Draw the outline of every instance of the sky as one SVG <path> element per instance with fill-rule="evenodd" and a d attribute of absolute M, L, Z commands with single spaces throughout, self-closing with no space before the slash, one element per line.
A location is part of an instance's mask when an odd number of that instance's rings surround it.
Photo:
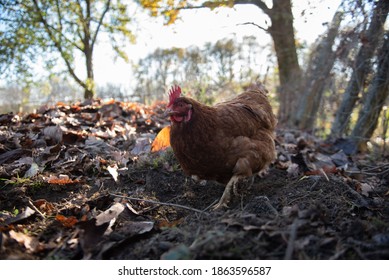
<path fill-rule="evenodd" d="M 134 13 L 137 24 L 137 29 L 135 33 L 137 40 L 136 44 L 128 44 L 125 50 L 132 63 L 152 52 L 157 48 L 186 47 L 193 45 L 202 46 L 207 42 L 215 42 L 222 38 L 235 36 L 238 40 L 244 36 L 253 35 L 257 37 L 260 45 L 268 44 L 272 40 L 268 34 L 254 25 L 241 25 L 247 22 L 252 22 L 263 27 L 267 27 L 268 18 L 260 9 L 253 5 L 238 5 L 233 8 L 223 8 L 212 11 L 208 9 L 186 10 L 181 12 L 181 18 L 174 25 L 164 26 L 162 18 L 152 18 L 139 8 L 135 8 Z M 316 38 L 326 30 L 324 23 L 331 20 L 341 0 L 293 0 L 293 11 L 295 19 L 294 24 L 297 31 L 296 39 L 305 41 L 309 44 L 314 42 Z M 113 55 L 108 42 L 103 41 L 98 44 L 95 51 L 95 77 L 97 85 L 102 86 L 108 83 L 117 84 L 127 87 L 131 85 L 131 66 L 120 59 L 114 60 Z M 307 11 L 302 15 L 303 10 Z"/>

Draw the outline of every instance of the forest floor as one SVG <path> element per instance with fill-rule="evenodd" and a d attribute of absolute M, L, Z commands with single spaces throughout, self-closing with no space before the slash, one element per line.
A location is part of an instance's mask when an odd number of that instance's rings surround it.
<path fill-rule="evenodd" d="M 224 186 L 211 181 L 201 184 L 184 175 L 171 150 L 150 153 L 150 145 L 159 130 L 170 123 L 163 116 L 163 103 L 150 107 L 131 103 L 97 101 L 74 105 L 58 104 L 54 107 L 42 107 L 37 113 L 20 116 L 12 114 L 0 115 L 0 259 L 326 259 L 389 259 L 389 165 L 386 157 L 369 154 L 351 156 L 347 154 L 350 144 L 346 139 L 329 144 L 303 132 L 277 130 L 277 159 L 264 178 L 255 177 L 252 184 L 245 182 L 240 185 L 238 196 L 234 196 L 227 209 L 215 211 L 209 209 L 223 194 Z"/>

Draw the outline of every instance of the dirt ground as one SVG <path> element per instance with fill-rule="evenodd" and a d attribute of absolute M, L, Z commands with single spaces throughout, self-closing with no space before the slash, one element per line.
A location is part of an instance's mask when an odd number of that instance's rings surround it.
<path fill-rule="evenodd" d="M 55 107 L 43 108 L 35 114 L 20 116 L 10 114 L 0 115 L 0 259 L 326 259 L 389 259 L 389 166 L 383 156 L 379 162 L 371 155 L 345 155 L 335 144 L 330 146 L 300 132 L 278 131 L 277 144 L 278 158 L 265 177 L 240 183 L 238 196 L 233 196 L 228 209 L 212 212 L 211 207 L 222 195 L 225 186 L 214 182 L 196 182 L 183 174 L 171 150 L 150 154 L 150 142 L 161 128 L 169 123 L 160 114 L 162 106 L 146 107 L 139 105 L 96 101 L 91 104 L 79 104 L 71 106 L 59 104 Z"/>

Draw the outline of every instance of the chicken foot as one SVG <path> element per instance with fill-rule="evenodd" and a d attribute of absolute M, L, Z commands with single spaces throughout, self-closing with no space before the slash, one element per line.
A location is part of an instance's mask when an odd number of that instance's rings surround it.
<path fill-rule="evenodd" d="M 214 206 L 213 205 L 213 210 L 217 210 L 225 207 L 225 208 L 229 207 L 227 205 L 230 200 L 231 196 L 231 191 L 233 187 L 234 193 L 238 192 L 236 190 L 236 185 L 241 177 L 241 176 L 234 175 L 230 180 L 226 186 L 222 196 L 218 203 Z"/>

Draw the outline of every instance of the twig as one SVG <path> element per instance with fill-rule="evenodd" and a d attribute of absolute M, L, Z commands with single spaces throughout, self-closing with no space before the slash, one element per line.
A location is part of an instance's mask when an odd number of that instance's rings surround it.
<path fill-rule="evenodd" d="M 323 169 L 324 168 L 320 168 L 319 170 L 324 176 L 328 182 L 330 181 L 326 173 Z"/>
<path fill-rule="evenodd" d="M 253 25 L 262 30 L 266 32 L 268 32 L 268 29 L 265 28 L 253 22 L 244 22 L 246 23 L 241 23 L 236 25 Z"/>
<path fill-rule="evenodd" d="M 203 211 L 207 211 L 208 210 L 219 201 L 218 200 L 217 198 L 216 200 L 204 209 Z"/>
<path fill-rule="evenodd" d="M 132 212 L 137 215 L 140 215 L 140 213 L 133 208 L 129 203 L 126 203 L 127 208 Z"/>
<path fill-rule="evenodd" d="M 137 198 L 129 197 L 123 195 L 119 195 L 111 193 L 108 193 L 113 196 L 122 198 L 130 200 L 146 202 L 149 203 L 162 205 L 169 206 L 186 209 L 189 210 L 200 213 L 204 214 L 209 215 L 209 214 L 201 210 L 197 209 L 182 205 L 171 203 L 162 202 L 150 200 Z"/>
<path fill-rule="evenodd" d="M 28 200 L 30 206 L 44 219 L 46 219 L 45 215 L 41 212 L 40 211 L 32 202 L 29 198 L 29 202 Z"/>
<path fill-rule="evenodd" d="M 389 172 L 389 168 L 386 163 L 385 165 L 379 166 L 369 169 L 359 170 L 361 171 L 346 170 L 347 173 L 352 174 L 361 174 L 369 176 L 382 176 Z M 387 168 L 379 172 L 373 173 L 375 172 L 370 172 L 373 171 L 384 168 L 384 167 Z"/>
<path fill-rule="evenodd" d="M 381 169 L 385 168 L 389 168 L 389 164 L 387 163 L 382 165 L 369 167 L 362 169 L 363 172 L 370 172 Z"/>
<path fill-rule="evenodd" d="M 292 223 L 290 232 L 289 237 L 288 243 L 284 258 L 286 260 L 291 260 L 293 255 L 294 248 L 294 244 L 297 236 L 298 223 L 298 219 L 296 218 L 293 223 Z"/>

